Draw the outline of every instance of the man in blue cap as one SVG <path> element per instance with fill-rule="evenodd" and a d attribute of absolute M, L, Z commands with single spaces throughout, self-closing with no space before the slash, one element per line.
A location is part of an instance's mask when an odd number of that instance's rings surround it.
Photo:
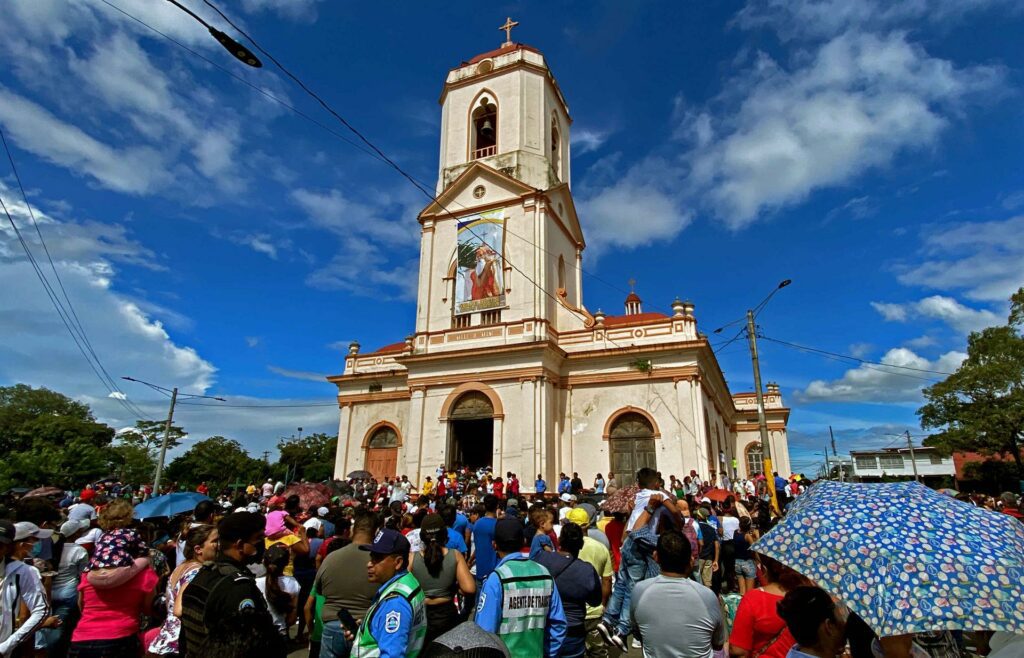
<path fill-rule="evenodd" d="M 408 570 L 410 543 L 400 532 L 389 529 L 379 530 L 372 543 L 361 545 L 359 549 L 369 551 L 370 557 L 367 566 L 368 581 L 381 585 L 355 635 L 346 632 L 347 639 L 354 642 L 351 655 L 355 658 L 416 658 L 422 650 L 427 627 L 423 592 L 416 578 Z"/>
<path fill-rule="evenodd" d="M 496 567 L 487 578 L 479 596 L 475 619 L 476 623 L 485 630 L 497 634 L 515 658 L 536 658 L 558 656 L 566 635 L 567 623 L 561 600 L 553 579 L 546 568 L 521 553 L 525 540 L 523 524 L 516 519 L 507 518 L 496 521 L 493 544 L 499 560 Z"/>

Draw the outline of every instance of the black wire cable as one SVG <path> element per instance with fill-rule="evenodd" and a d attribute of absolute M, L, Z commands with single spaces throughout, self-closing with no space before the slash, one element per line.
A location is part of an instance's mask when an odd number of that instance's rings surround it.
<path fill-rule="evenodd" d="M 955 373 L 941 371 L 889 364 L 881 362 L 867 360 L 851 356 L 811 347 L 796 344 L 764 336 L 759 336 L 763 340 L 768 341 L 799 350 L 824 355 L 868 365 L 875 365 L 887 368 L 893 368 L 931 374 L 949 376 Z"/>

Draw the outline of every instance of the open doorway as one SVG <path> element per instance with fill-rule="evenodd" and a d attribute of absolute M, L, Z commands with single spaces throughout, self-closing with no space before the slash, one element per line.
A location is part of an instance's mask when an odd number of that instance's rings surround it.
<path fill-rule="evenodd" d="M 448 465 L 458 464 L 477 468 L 483 466 L 492 466 L 493 452 L 494 411 L 490 399 L 479 391 L 469 391 L 458 399 L 453 406 L 449 418 Z"/>
<path fill-rule="evenodd" d="M 454 420 L 451 422 L 452 444 L 452 462 L 468 466 L 472 469 L 492 465 L 493 437 L 493 418 L 481 418 L 477 419 Z"/>

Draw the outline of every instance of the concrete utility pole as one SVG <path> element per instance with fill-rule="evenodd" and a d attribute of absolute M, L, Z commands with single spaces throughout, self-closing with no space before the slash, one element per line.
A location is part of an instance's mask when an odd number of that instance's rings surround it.
<path fill-rule="evenodd" d="M 779 514 L 780 510 L 776 493 L 767 426 L 764 404 L 764 400 L 756 341 L 756 335 L 753 310 L 747 310 L 747 333 L 752 362 L 758 417 L 759 429 L 762 448 L 764 473 L 767 481 L 772 508 Z"/>
<path fill-rule="evenodd" d="M 165 428 L 160 454 L 154 478 L 153 493 L 156 497 L 160 495 L 160 486 L 169 439 L 178 392 L 178 388 L 174 387 L 172 391 L 170 406 Z"/>
<path fill-rule="evenodd" d="M 842 461 L 838 457 L 834 435 L 831 425 L 830 424 L 829 429 L 832 449 L 833 451 L 833 455 L 837 460 L 839 464 L 839 481 L 842 482 L 844 481 L 844 467 Z"/>
<path fill-rule="evenodd" d="M 825 461 L 826 479 L 832 479 L 829 458 L 828 446 L 826 446 L 824 453 Z"/>
<path fill-rule="evenodd" d="M 908 429 L 905 433 L 907 441 L 913 468 L 914 476 L 915 481 L 920 482 L 920 478 L 918 472 L 915 456 L 914 449 L 912 442 L 911 435 Z"/>

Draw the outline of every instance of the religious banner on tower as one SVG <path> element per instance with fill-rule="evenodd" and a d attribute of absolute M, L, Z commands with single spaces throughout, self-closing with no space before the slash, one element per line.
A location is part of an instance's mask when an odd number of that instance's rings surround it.
<path fill-rule="evenodd" d="M 503 261 L 504 223 L 503 210 L 495 210 L 470 217 L 458 223 L 457 234 L 458 247 L 457 252 L 458 258 L 455 287 L 455 314 L 465 314 L 504 307 L 506 303 L 503 276 Z"/>

